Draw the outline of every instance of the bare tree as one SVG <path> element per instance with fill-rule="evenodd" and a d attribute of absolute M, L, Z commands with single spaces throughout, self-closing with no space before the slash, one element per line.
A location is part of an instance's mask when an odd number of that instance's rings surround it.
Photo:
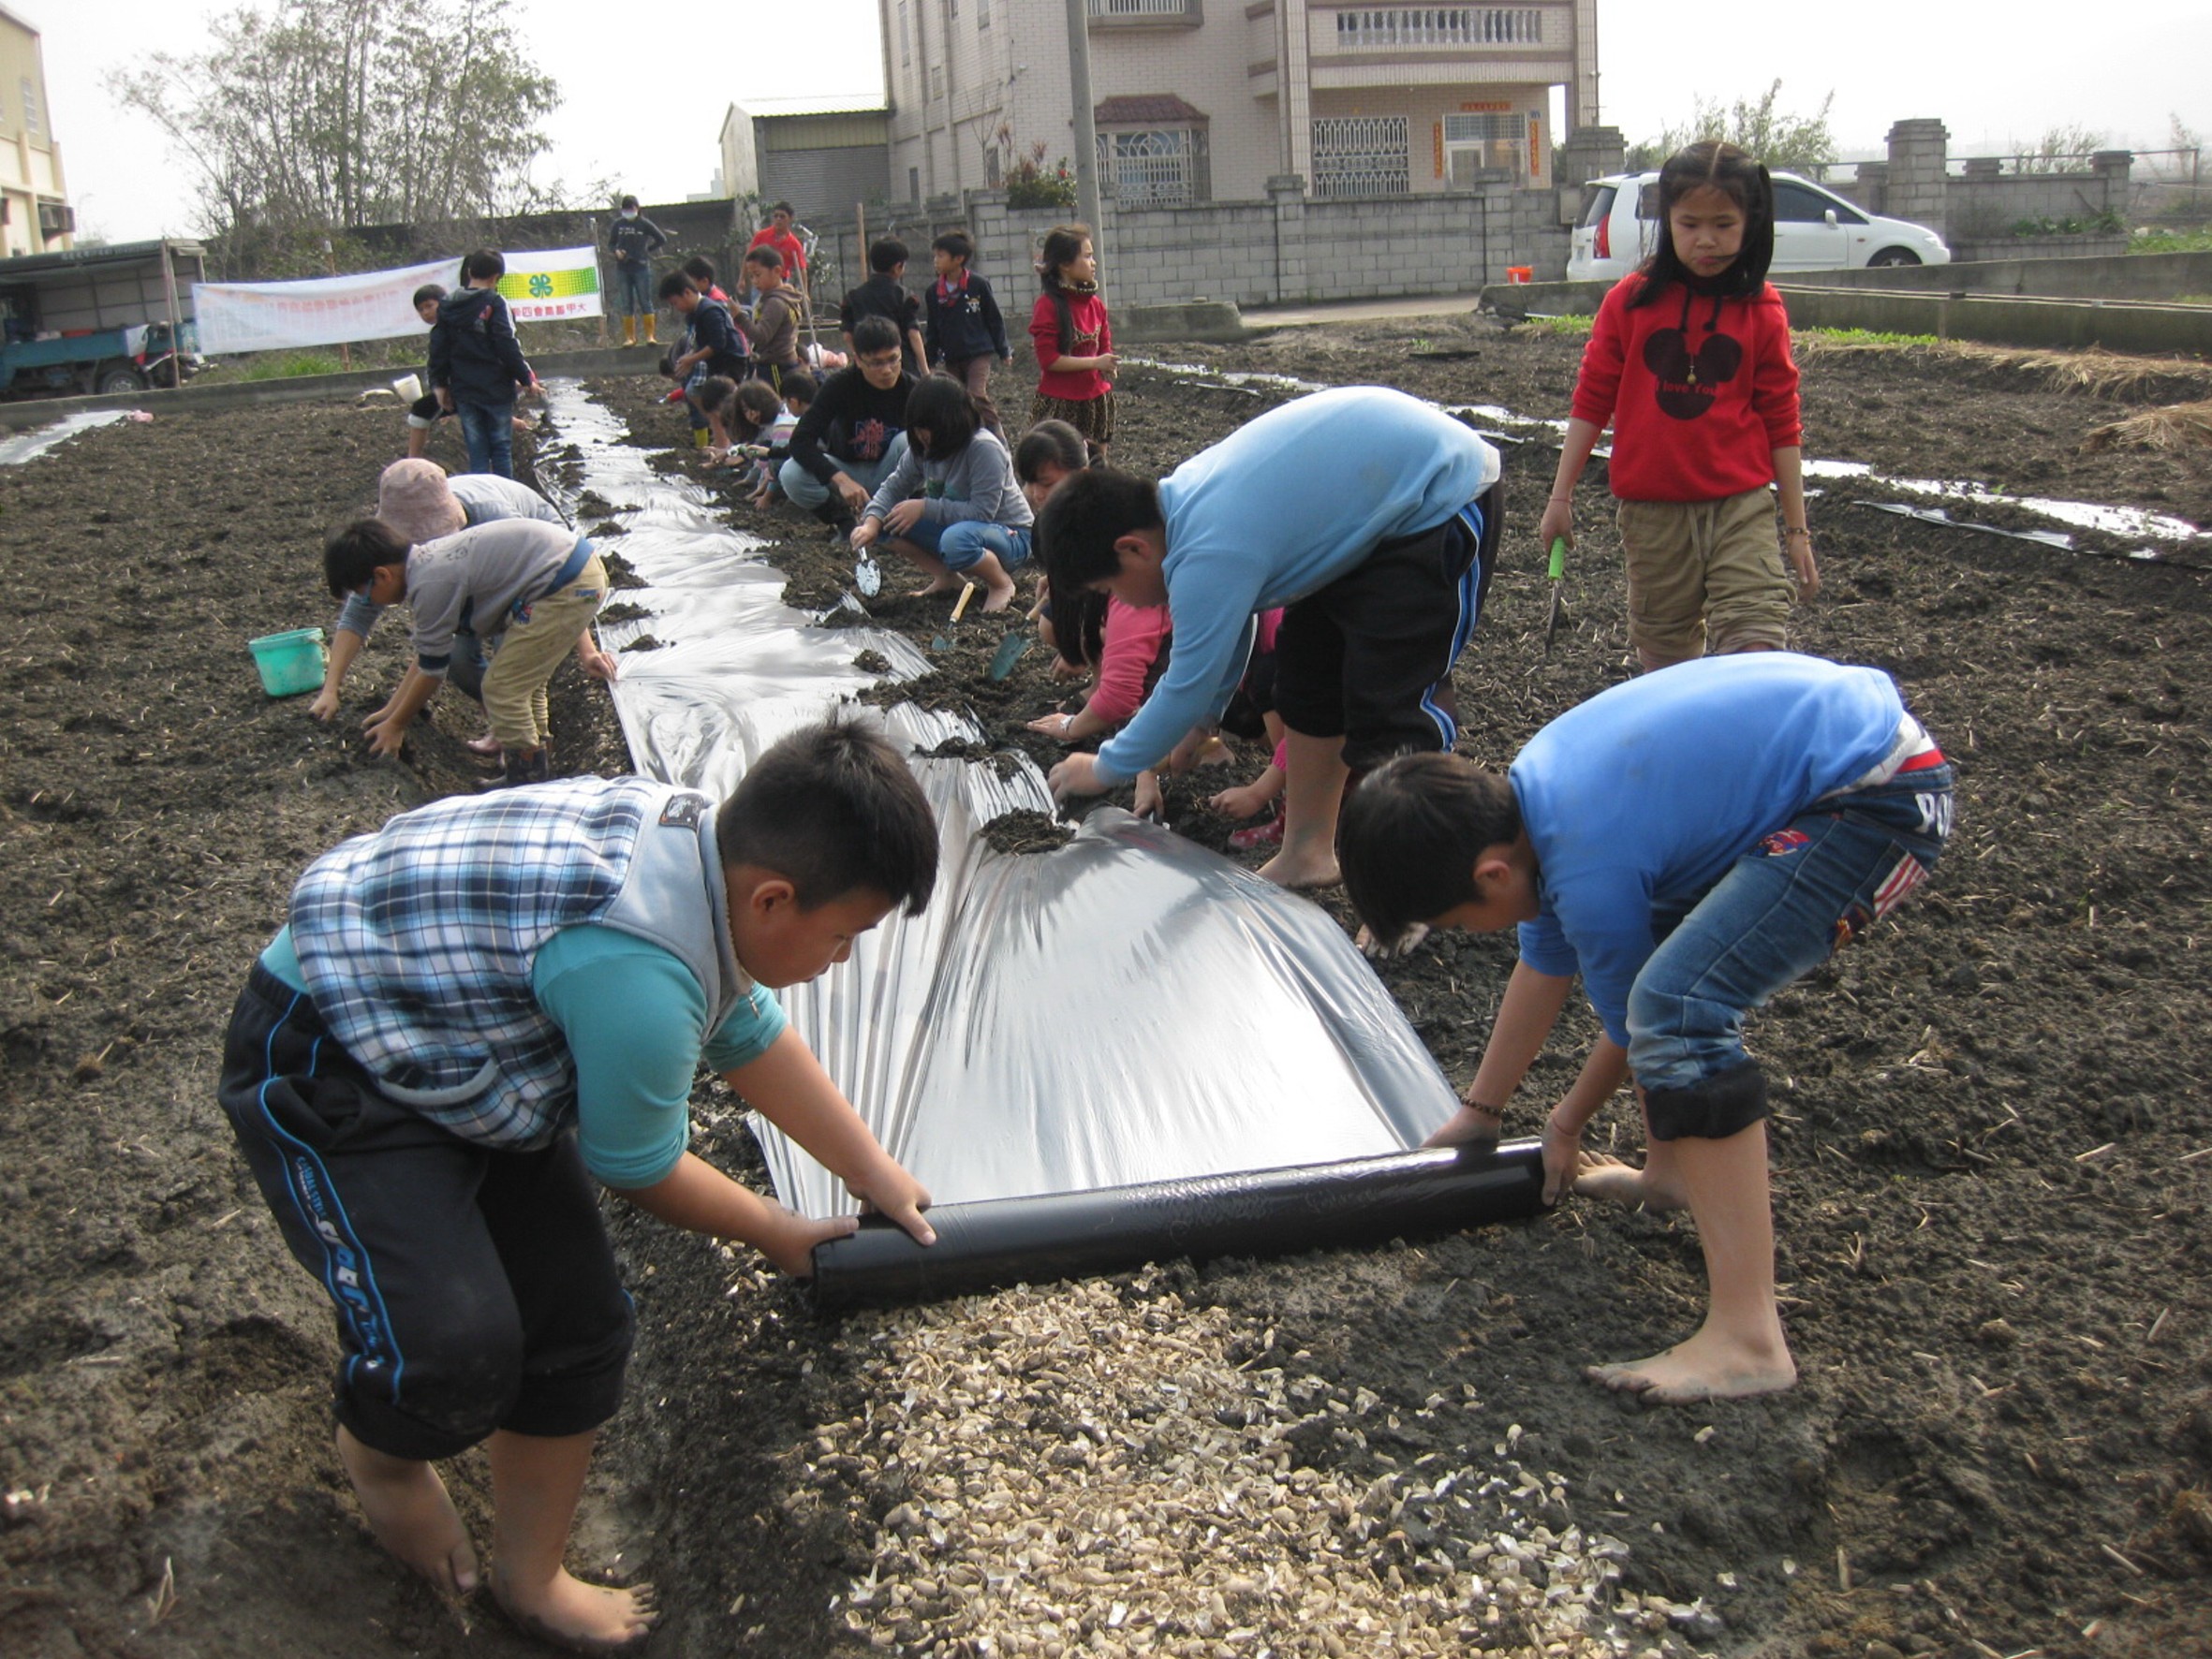
<path fill-rule="evenodd" d="M 247 5 L 212 22 L 208 49 L 186 57 L 159 52 L 107 78 L 111 92 L 153 119 L 197 174 L 200 228 L 217 246 L 220 264 L 232 272 L 294 263 L 308 240 L 375 223 L 471 219 L 537 206 L 528 169 L 548 144 L 541 124 L 561 102 L 556 84 L 538 70 L 510 23 L 507 0 L 276 0 L 267 11 Z"/>
<path fill-rule="evenodd" d="M 1718 100 L 1697 98 L 1690 121 L 1682 126 L 1667 126 L 1654 139 L 1630 148 L 1627 164 L 1636 171 L 1656 169 L 1677 151 L 1693 142 L 1717 139 L 1734 144 L 1766 166 L 1819 175 L 1838 155 L 1829 122 L 1835 94 L 1831 92 L 1810 115 L 1794 115 L 1780 107 L 1781 80 L 1776 79 L 1758 100 L 1739 99 L 1725 107 Z"/>

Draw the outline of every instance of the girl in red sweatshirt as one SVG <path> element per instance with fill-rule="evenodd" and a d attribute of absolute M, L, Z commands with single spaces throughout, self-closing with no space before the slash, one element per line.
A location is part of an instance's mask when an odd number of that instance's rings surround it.
<path fill-rule="evenodd" d="M 1079 223 L 1055 226 L 1044 238 L 1037 268 L 1043 290 L 1033 308 L 1029 329 L 1041 374 L 1031 413 L 1031 424 L 1053 418 L 1073 426 L 1088 442 L 1093 462 L 1104 462 L 1112 440 L 1114 404 L 1111 377 L 1117 368 L 1106 307 L 1098 290 L 1096 262 L 1089 227 Z"/>
<path fill-rule="evenodd" d="M 1664 164 L 1657 186 L 1663 234 L 1651 257 L 1606 295 L 1585 348 L 1558 467 L 1539 532 L 1541 543 L 1573 538 L 1571 496 L 1597 439 L 1610 422 L 1615 433 L 1609 474 L 1627 565 L 1631 640 L 1646 671 L 1702 654 L 1784 648 L 1793 574 L 1797 597 L 1809 602 L 1819 587 L 1802 483 L 1798 382 L 1783 302 L 1765 278 L 1774 252 L 1773 192 L 1766 169 L 1735 146 L 1707 140 L 1683 149 Z M 1777 494 L 1782 518 L 1777 538 L 1774 516 Z"/>

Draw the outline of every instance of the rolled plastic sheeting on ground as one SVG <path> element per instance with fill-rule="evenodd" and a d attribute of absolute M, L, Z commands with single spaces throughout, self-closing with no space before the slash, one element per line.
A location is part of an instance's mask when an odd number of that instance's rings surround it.
<path fill-rule="evenodd" d="M 812 1296 L 821 1310 L 932 1300 L 1004 1286 L 1126 1270 L 1152 1261 L 1231 1255 L 1276 1255 L 1315 1249 L 1368 1245 L 1532 1216 L 1542 1210 L 1542 1142 L 1529 1139 L 1492 1149 L 1425 1150 L 1331 1164 L 937 1207 L 928 1211 L 938 1242 L 923 1247 L 895 1224 L 877 1215 L 863 1218 L 859 1232 L 815 1247 Z"/>

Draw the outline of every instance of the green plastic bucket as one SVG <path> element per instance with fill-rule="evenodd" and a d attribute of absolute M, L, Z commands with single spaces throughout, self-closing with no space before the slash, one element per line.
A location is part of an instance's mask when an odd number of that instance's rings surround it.
<path fill-rule="evenodd" d="M 324 630 L 311 626 L 253 639 L 247 641 L 265 690 L 271 697 L 283 697 L 320 689 L 327 664 Z"/>

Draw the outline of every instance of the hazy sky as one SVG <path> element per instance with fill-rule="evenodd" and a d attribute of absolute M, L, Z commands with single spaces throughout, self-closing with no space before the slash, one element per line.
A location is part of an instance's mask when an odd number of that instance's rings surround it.
<path fill-rule="evenodd" d="M 1895 119 L 1929 115 L 1946 121 L 1955 154 L 1995 153 L 2074 124 L 2136 148 L 2163 147 L 2171 113 L 2212 139 L 2212 7 L 2200 0 L 2137 0 L 2101 13 L 2054 0 L 2016 0 L 2002 8 L 1947 0 L 1862 0 L 1853 7 L 1690 8 L 1646 0 L 1600 0 L 1601 115 L 1634 141 L 1688 118 L 1696 99 L 1756 96 L 1779 75 L 1785 110 L 1807 114 L 1833 90 L 1832 127 L 1845 153 L 1877 152 Z M 519 10 L 540 67 L 558 81 L 568 100 L 554 119 L 555 150 L 539 169 L 540 182 L 618 178 L 647 201 L 678 199 L 710 186 L 723 110 L 730 100 L 881 94 L 875 0 L 745 1 L 706 11 L 727 26 L 730 51 L 691 53 L 667 8 L 610 7 L 605 0 L 533 0 Z M 221 0 L 106 0 L 100 5 L 7 0 L 42 32 L 52 118 L 81 227 L 122 242 L 195 228 L 187 171 L 170 161 L 151 124 L 115 109 L 102 83 L 105 71 L 158 49 L 186 54 L 200 47 L 205 19 L 234 7 Z M 1010 0 L 1044 7 L 1058 19 L 1060 0 Z M 736 65 L 716 86 L 716 59 Z"/>

